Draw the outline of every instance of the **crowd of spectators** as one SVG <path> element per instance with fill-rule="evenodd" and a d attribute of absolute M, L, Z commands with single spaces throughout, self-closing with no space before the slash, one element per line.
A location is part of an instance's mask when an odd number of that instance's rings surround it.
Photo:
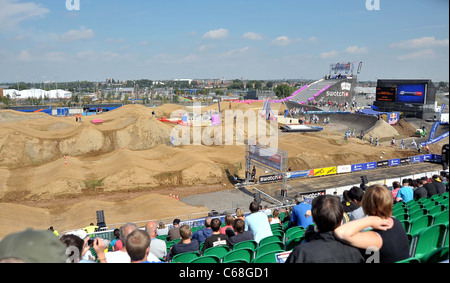
<path fill-rule="evenodd" d="M 114 230 L 114 238 L 111 242 L 100 238 L 91 239 L 95 225 L 91 225 L 85 228 L 85 237 L 74 234 L 59 235 L 53 228 L 46 231 L 36 231 L 32 229 L 9 235 L 0 242 L 0 262 L 29 262 L 112 263 L 146 263 L 169 262 L 178 254 L 189 252 L 202 253 L 209 248 L 224 245 L 231 249 L 239 242 L 253 240 L 258 243 L 263 239 L 272 235 L 272 225 L 278 225 L 290 228 L 296 226 L 301 226 L 306 228 L 304 241 L 293 249 L 287 260 L 288 263 L 319 262 L 367 262 L 367 250 L 372 249 L 379 253 L 378 262 L 397 262 L 409 257 L 409 242 L 406 231 L 398 219 L 393 216 L 393 205 L 398 202 L 406 202 L 432 196 L 448 191 L 448 176 L 443 171 L 440 176 L 435 174 L 432 178 L 404 179 L 401 183 L 393 181 L 392 188 L 376 184 L 369 187 L 353 187 L 344 193 L 342 198 L 334 195 L 321 195 L 308 202 L 300 195 L 294 196 L 295 205 L 288 208 L 274 209 L 264 208 L 256 201 L 251 202 L 249 206 L 250 214 L 245 215 L 239 207 L 234 214 L 227 214 L 224 219 L 224 223 L 217 217 L 206 217 L 202 228 L 193 233 L 189 225 L 181 223 L 180 219 L 173 219 L 173 226 L 169 229 L 158 223 L 151 221 L 141 228 L 133 223 L 128 223 Z M 177 241 L 168 249 L 168 241 Z M 284 218 L 279 218 L 281 212 Z"/>

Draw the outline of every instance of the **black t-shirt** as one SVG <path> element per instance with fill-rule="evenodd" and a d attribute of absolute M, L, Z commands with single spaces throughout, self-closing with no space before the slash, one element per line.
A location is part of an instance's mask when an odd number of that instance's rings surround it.
<path fill-rule="evenodd" d="M 392 228 L 386 231 L 376 230 L 372 230 L 377 233 L 382 237 L 383 243 L 381 248 L 379 252 L 380 263 L 392 263 L 409 258 L 409 241 L 406 232 L 398 219 L 392 217 L 394 224 Z"/>
<path fill-rule="evenodd" d="M 417 200 L 421 199 L 422 198 L 427 197 L 428 193 L 426 189 L 422 186 L 417 188 L 414 191 L 414 199 Z"/>
<path fill-rule="evenodd" d="M 431 183 L 427 183 L 422 186 L 427 190 L 428 194 L 427 196 L 430 197 L 436 194 L 437 192 L 435 186 Z"/>
<path fill-rule="evenodd" d="M 438 182 L 433 180 L 432 182 L 436 189 L 437 194 L 441 195 L 442 194 L 446 192 L 446 190 L 445 186 L 442 182 Z"/>
<path fill-rule="evenodd" d="M 240 234 L 236 234 L 236 235 L 229 238 L 230 243 L 234 246 L 234 244 L 244 241 L 253 240 L 254 238 L 253 233 L 250 231 L 244 231 L 244 232 Z"/>
<path fill-rule="evenodd" d="M 213 235 L 209 237 L 205 240 L 204 245 L 202 251 L 203 252 L 208 248 L 222 245 L 226 245 L 231 248 L 232 246 L 227 235 L 223 234 L 213 234 Z"/>

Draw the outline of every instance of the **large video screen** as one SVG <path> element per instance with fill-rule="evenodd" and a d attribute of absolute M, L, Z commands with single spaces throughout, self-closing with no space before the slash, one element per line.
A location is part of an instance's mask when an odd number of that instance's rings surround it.
<path fill-rule="evenodd" d="M 413 103 L 424 104 L 425 100 L 425 97 L 426 85 L 398 85 L 397 88 L 397 102 L 409 103 Z"/>
<path fill-rule="evenodd" d="M 396 88 L 394 87 L 377 87 L 376 92 L 376 101 L 382 101 L 391 102 L 395 102 L 396 100 Z"/>

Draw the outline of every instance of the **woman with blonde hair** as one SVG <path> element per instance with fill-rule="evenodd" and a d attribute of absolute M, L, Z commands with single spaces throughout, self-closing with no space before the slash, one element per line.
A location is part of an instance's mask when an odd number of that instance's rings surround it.
<path fill-rule="evenodd" d="M 406 232 L 399 220 L 392 216 L 393 204 L 393 199 L 391 193 L 383 186 L 375 184 L 369 187 L 366 191 L 362 200 L 362 207 L 364 212 L 368 217 L 352 221 L 342 225 L 335 229 L 335 234 L 337 238 L 351 245 L 360 249 L 366 249 L 366 255 L 370 255 L 375 252 L 373 259 L 382 263 L 393 263 L 405 259 L 409 257 L 409 242 Z M 362 231 L 367 228 L 373 228 L 368 231 Z"/>

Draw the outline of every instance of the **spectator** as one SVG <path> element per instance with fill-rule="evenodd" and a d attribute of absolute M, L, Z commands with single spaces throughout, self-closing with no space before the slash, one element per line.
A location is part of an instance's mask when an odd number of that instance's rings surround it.
<path fill-rule="evenodd" d="M 126 239 L 125 245 L 127 248 L 127 252 L 130 258 L 130 263 L 144 263 L 161 262 L 158 258 L 150 252 L 150 248 L 151 240 L 149 233 L 145 231 L 137 229 L 130 233 Z"/>
<path fill-rule="evenodd" d="M 0 263 L 63 263 L 67 260 L 66 249 L 65 245 L 52 233 L 47 230 L 44 231 L 28 229 L 27 230 L 6 236 L 0 243 Z"/>
<path fill-rule="evenodd" d="M 91 234 L 97 231 L 99 227 L 95 225 L 92 223 L 90 223 L 90 225 L 82 229 L 84 230 L 88 233 L 86 234 Z"/>
<path fill-rule="evenodd" d="M 145 229 L 146 231 L 149 235 L 151 239 L 150 246 L 150 255 L 153 255 L 164 260 L 167 255 L 167 246 L 165 241 L 157 238 L 156 239 L 157 223 L 153 221 L 149 221 L 151 222 L 148 222 Z"/>
<path fill-rule="evenodd" d="M 180 232 L 181 237 L 181 241 L 179 243 L 172 246 L 167 256 L 167 261 L 171 261 L 174 256 L 181 253 L 189 252 L 194 251 L 198 251 L 199 249 L 199 243 L 197 240 L 193 239 L 191 240 L 192 231 L 190 227 L 190 226 L 185 224 L 181 226 L 179 230 Z"/>
<path fill-rule="evenodd" d="M 245 218 L 245 231 L 250 231 L 253 233 L 254 239 L 258 244 L 261 239 L 273 235 L 271 229 L 267 216 L 263 212 L 259 211 L 259 203 L 255 201 L 252 201 L 249 207 L 251 214 Z"/>
<path fill-rule="evenodd" d="M 397 202 L 402 201 L 405 203 L 406 203 L 414 199 L 414 194 L 413 190 L 409 185 L 409 181 L 408 179 L 404 179 L 402 182 L 402 186 L 399 190 L 397 194 L 396 200 Z"/>
<path fill-rule="evenodd" d="M 236 234 L 236 235 L 229 238 L 229 240 L 232 246 L 239 242 L 251 240 L 254 240 L 253 233 L 249 231 L 245 231 L 245 221 L 241 219 L 235 219 L 233 223 L 233 228 Z"/>
<path fill-rule="evenodd" d="M 311 216 L 311 205 L 304 202 L 304 198 L 300 195 L 296 195 L 294 199 L 294 200 L 296 204 L 293 208 L 291 219 L 289 226 L 289 227 L 296 226 L 301 226 L 305 228 L 306 228 L 310 225 L 313 224 L 313 220 Z"/>
<path fill-rule="evenodd" d="M 423 186 L 427 191 L 427 197 L 431 197 L 436 194 L 437 194 L 437 192 L 436 188 L 433 183 L 429 182 L 428 178 L 427 177 L 423 177 L 421 178 L 423 185 Z"/>
<path fill-rule="evenodd" d="M 157 232 L 157 236 L 167 235 L 169 230 L 168 227 L 167 228 L 163 222 L 159 222 Z"/>
<path fill-rule="evenodd" d="M 272 218 L 271 218 L 270 222 L 271 226 L 273 224 L 279 224 L 281 225 L 282 223 L 280 219 L 279 220 L 280 211 L 277 209 L 276 208 L 273 212 Z"/>
<path fill-rule="evenodd" d="M 59 232 L 56 230 L 55 230 L 53 226 L 51 226 L 47 229 L 50 231 L 56 236 L 59 237 Z"/>
<path fill-rule="evenodd" d="M 361 202 L 364 195 L 364 191 L 359 187 L 355 186 L 351 188 L 349 192 L 349 196 L 357 208 L 351 212 L 347 213 L 349 217 L 350 220 L 355 220 L 360 219 L 366 216 L 361 206 Z"/>
<path fill-rule="evenodd" d="M 338 238 L 355 247 L 361 249 L 375 249 L 378 254 L 375 258 L 379 259 L 380 263 L 394 263 L 409 257 L 409 241 L 405 231 L 400 221 L 392 216 L 393 203 L 392 196 L 385 187 L 378 185 L 372 185 L 366 191 L 362 201 L 362 205 L 364 212 L 368 217 L 346 223 L 335 229 L 335 233 Z M 374 230 L 362 232 L 366 227 L 372 227 Z"/>
<path fill-rule="evenodd" d="M 180 230 L 180 224 L 181 220 L 179 219 L 174 219 L 173 222 L 173 228 L 170 229 L 166 238 L 167 241 L 171 241 L 176 240 L 181 238 L 179 228 Z"/>
<path fill-rule="evenodd" d="M 61 237 L 60 240 L 66 247 L 66 254 L 68 254 L 68 258 L 65 263 L 95 263 L 95 261 L 85 260 L 83 260 L 83 257 L 89 249 L 89 247 L 87 243 L 90 238 L 88 237 L 84 240 L 79 237 L 79 236 L 71 234 L 66 234 Z"/>
<path fill-rule="evenodd" d="M 349 213 L 358 208 L 358 207 L 352 200 L 350 196 L 350 194 L 349 190 L 345 190 L 343 193 L 343 198 L 342 203 L 344 206 L 344 211 L 347 213 Z"/>
<path fill-rule="evenodd" d="M 418 200 L 422 198 L 426 198 L 428 193 L 426 189 L 423 186 L 422 180 L 421 179 L 417 179 L 416 181 L 417 187 L 414 191 L 414 200 Z"/>
<path fill-rule="evenodd" d="M 232 247 L 231 242 L 230 244 L 229 237 L 225 234 L 221 234 L 220 232 L 220 228 L 222 223 L 220 219 L 219 218 L 215 218 L 211 220 L 211 223 L 212 235 L 205 240 L 202 250 L 202 254 L 208 248 L 222 245 L 226 245 L 230 248 Z"/>
<path fill-rule="evenodd" d="M 432 184 L 435 186 L 437 194 L 441 195 L 446 192 L 446 189 L 444 184 L 441 179 L 439 175 L 433 175 L 432 178 Z"/>
<path fill-rule="evenodd" d="M 120 239 L 123 245 L 122 249 L 112 252 L 107 252 L 104 256 L 105 259 L 107 263 L 130 263 L 131 261 L 130 257 L 127 252 L 126 245 L 126 239 L 131 232 L 138 229 L 137 225 L 133 223 L 127 223 L 120 228 Z M 95 247 L 95 241 L 94 244 L 94 248 L 97 253 L 98 259 L 101 261 L 102 256 L 99 253 Z M 100 244 L 102 243 L 97 243 Z"/>
<path fill-rule="evenodd" d="M 272 215 L 272 211 L 271 210 L 268 206 L 269 205 L 265 205 L 264 208 L 263 212 L 268 216 Z"/>
<path fill-rule="evenodd" d="M 236 218 L 241 219 L 245 221 L 245 215 L 244 211 L 240 208 L 237 208 L 235 212 Z"/>
<path fill-rule="evenodd" d="M 226 214 L 225 219 L 225 226 L 221 227 L 219 231 L 221 234 L 225 234 L 228 235 L 226 231 L 228 229 L 233 230 L 233 226 L 234 218 L 232 214 Z"/>
<path fill-rule="evenodd" d="M 393 198 L 393 200 L 396 200 L 397 195 L 399 190 L 400 190 L 401 187 L 400 182 L 396 181 L 395 180 L 392 184 L 393 190 L 392 188 L 391 194 Z"/>
<path fill-rule="evenodd" d="M 206 217 L 204 223 L 204 227 L 201 229 L 197 231 L 192 235 L 192 239 L 194 239 L 198 241 L 200 243 L 204 242 L 206 239 L 212 235 L 211 222 L 211 217 Z"/>
<path fill-rule="evenodd" d="M 360 251 L 356 248 L 348 245 L 337 240 L 334 234 L 334 230 L 341 225 L 344 215 L 344 207 L 339 198 L 331 195 L 322 195 L 315 198 L 312 203 L 312 216 L 316 225 L 315 232 L 307 243 L 296 246 L 286 261 L 288 263 L 364 263 L 364 258 Z"/>
<path fill-rule="evenodd" d="M 122 241 L 120 239 L 120 230 L 116 228 L 113 232 L 114 238 L 115 239 L 111 242 L 111 246 L 112 246 L 114 251 L 117 251 L 122 249 L 123 245 Z"/>

